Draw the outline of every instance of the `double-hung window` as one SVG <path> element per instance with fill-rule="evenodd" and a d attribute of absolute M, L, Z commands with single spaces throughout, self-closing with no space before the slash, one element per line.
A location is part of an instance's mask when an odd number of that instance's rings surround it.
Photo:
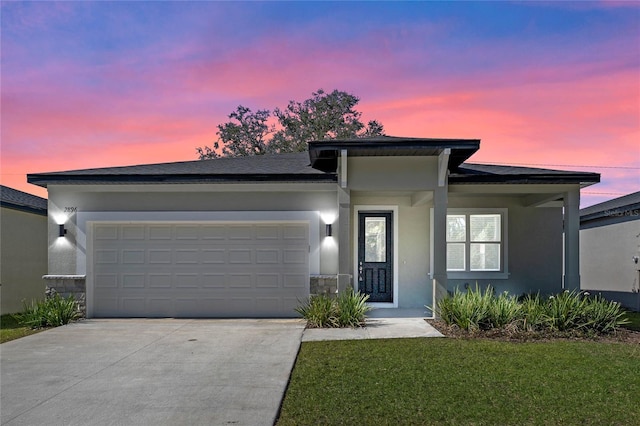
<path fill-rule="evenodd" d="M 496 274 L 507 273 L 506 262 L 506 209 L 492 210 L 481 209 L 468 211 L 454 209 L 450 209 L 447 214 L 446 229 L 447 270 L 450 275 L 464 277 L 472 275 L 479 276 L 477 272 L 483 275 L 492 275 L 497 278 Z"/>

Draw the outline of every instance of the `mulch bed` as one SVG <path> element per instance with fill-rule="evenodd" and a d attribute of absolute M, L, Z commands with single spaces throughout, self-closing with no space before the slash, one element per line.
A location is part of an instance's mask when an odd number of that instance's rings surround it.
<path fill-rule="evenodd" d="M 504 341 L 523 342 L 540 342 L 556 340 L 575 340 L 605 342 L 614 342 L 640 345 L 640 332 L 622 328 L 615 333 L 595 336 L 572 332 L 527 332 L 504 329 L 479 330 L 475 331 L 466 331 L 454 325 L 447 325 L 444 321 L 427 319 L 427 322 L 447 337 L 462 339 L 487 339 Z"/>

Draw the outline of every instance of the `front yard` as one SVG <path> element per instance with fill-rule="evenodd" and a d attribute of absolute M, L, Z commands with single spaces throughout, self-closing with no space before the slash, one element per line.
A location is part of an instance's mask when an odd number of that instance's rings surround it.
<path fill-rule="evenodd" d="M 0 343 L 2 343 L 23 337 L 34 334 L 44 329 L 32 329 L 29 327 L 21 325 L 18 322 L 11 314 L 5 314 L 0 317 Z"/>
<path fill-rule="evenodd" d="M 600 342 L 585 340 L 556 340 L 532 342 L 516 342 L 481 339 L 428 338 L 376 340 L 314 342 L 303 343 L 283 403 L 278 425 L 328 424 L 333 425 L 454 425 L 635 425 L 640 424 L 640 345 L 636 343 Z"/>

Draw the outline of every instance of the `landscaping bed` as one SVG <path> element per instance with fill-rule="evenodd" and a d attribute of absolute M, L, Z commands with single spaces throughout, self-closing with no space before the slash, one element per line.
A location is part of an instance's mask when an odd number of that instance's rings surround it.
<path fill-rule="evenodd" d="M 462 339 L 487 339 L 503 341 L 524 342 L 563 340 L 583 340 L 603 342 L 614 342 L 634 344 L 640 345 L 640 332 L 622 327 L 615 332 L 606 334 L 598 334 L 592 335 L 576 332 L 522 331 L 515 331 L 507 329 L 476 330 L 470 331 L 464 330 L 455 325 L 450 325 L 440 320 L 426 319 L 427 322 L 447 337 Z"/>

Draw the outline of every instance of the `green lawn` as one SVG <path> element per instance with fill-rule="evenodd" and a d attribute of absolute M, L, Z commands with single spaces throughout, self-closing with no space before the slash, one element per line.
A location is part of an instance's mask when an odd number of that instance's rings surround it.
<path fill-rule="evenodd" d="M 640 312 L 633 312 L 627 311 L 626 314 L 627 318 L 629 319 L 630 323 L 625 326 L 626 328 L 637 331 L 640 331 Z"/>
<path fill-rule="evenodd" d="M 492 425 L 640 425 L 640 346 L 633 344 L 569 341 L 519 343 L 476 339 L 429 338 L 319 342 L 303 342 L 283 404 L 278 425 Z"/>
<path fill-rule="evenodd" d="M 44 329 L 34 330 L 28 327 L 24 327 L 18 324 L 16 320 L 9 314 L 5 314 L 0 317 L 0 343 L 2 343 L 19 338 L 42 331 Z"/>

